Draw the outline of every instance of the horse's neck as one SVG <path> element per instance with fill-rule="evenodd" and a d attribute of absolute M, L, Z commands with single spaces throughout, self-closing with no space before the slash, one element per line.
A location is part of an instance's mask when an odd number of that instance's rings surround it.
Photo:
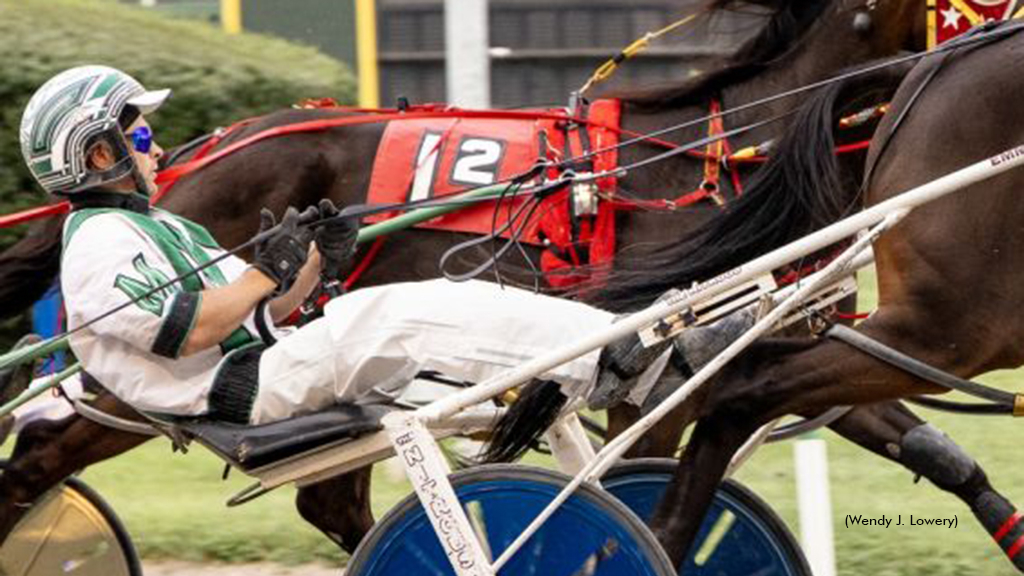
<path fill-rule="evenodd" d="M 722 105 L 727 109 L 758 101 L 826 79 L 855 64 L 868 60 L 871 56 L 860 51 L 835 49 L 827 45 L 825 39 L 827 32 L 823 31 L 801 43 L 801 45 L 785 56 L 744 81 L 733 84 L 722 90 Z M 791 110 L 807 98 L 799 96 L 784 98 L 740 112 L 727 120 L 729 125 L 738 126 Z"/>

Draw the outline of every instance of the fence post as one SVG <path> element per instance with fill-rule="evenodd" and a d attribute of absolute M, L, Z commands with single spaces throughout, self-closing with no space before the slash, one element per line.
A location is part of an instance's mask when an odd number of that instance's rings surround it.
<path fill-rule="evenodd" d="M 489 21 L 489 0 L 445 0 L 446 85 L 448 102 L 459 107 L 474 108 L 489 108 L 491 104 L 490 90 Z"/>
<path fill-rule="evenodd" d="M 835 576 L 836 572 L 832 518 L 826 442 L 815 433 L 811 433 L 796 440 L 794 447 L 794 462 L 796 470 L 798 512 L 802 547 L 814 576 Z"/>

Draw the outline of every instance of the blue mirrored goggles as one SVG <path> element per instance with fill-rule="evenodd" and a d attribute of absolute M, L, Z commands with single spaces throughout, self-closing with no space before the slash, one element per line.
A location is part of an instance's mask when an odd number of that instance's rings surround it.
<path fill-rule="evenodd" d="M 127 135 L 134 150 L 142 154 L 148 154 L 152 148 L 153 140 L 153 134 L 151 129 L 146 126 L 140 126 Z"/>

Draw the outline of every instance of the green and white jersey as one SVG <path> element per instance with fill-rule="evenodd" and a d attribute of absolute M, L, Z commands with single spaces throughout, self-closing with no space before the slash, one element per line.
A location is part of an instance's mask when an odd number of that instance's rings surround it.
<path fill-rule="evenodd" d="M 253 314 L 221 345 L 184 357 L 179 356 L 198 315 L 201 290 L 225 285 L 240 277 L 248 266 L 242 259 L 232 256 L 71 335 L 70 346 L 87 371 L 124 401 L 141 410 L 178 415 L 196 415 L 208 412 L 208 396 L 217 371 L 227 353 L 260 341 Z M 65 223 L 61 279 L 69 331 L 185 272 L 224 253 L 204 227 L 155 208 L 147 215 L 124 210 L 99 208 L 74 211 Z M 266 326 L 274 326 L 268 317 Z"/>

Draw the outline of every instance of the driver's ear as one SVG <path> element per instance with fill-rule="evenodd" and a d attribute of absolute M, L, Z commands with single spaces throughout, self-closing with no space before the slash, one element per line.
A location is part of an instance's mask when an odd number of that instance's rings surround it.
<path fill-rule="evenodd" d="M 89 169 L 101 171 L 111 168 L 115 163 L 115 159 L 113 151 L 109 143 L 104 141 L 98 141 L 88 151 L 86 155 L 86 162 Z"/>

